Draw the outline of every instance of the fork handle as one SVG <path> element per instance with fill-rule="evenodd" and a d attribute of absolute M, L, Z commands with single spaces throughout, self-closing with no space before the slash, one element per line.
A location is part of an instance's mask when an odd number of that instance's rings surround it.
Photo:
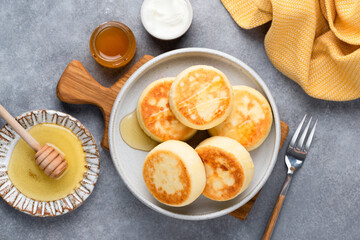
<path fill-rule="evenodd" d="M 287 174 L 284 184 L 280 193 L 277 201 L 275 206 L 271 217 L 268 223 L 268 225 L 266 229 L 262 239 L 264 240 L 268 240 L 270 239 L 274 228 L 284 200 L 288 189 L 292 179 L 293 174 Z"/>

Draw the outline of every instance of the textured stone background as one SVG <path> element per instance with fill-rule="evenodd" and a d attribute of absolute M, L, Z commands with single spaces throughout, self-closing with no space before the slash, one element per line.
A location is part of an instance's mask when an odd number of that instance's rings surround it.
<path fill-rule="evenodd" d="M 88 45 L 89 37 L 96 26 L 103 22 L 113 20 L 123 22 L 134 31 L 138 47 L 134 62 L 145 54 L 157 55 L 170 50 L 186 47 L 205 47 L 220 50 L 233 55 L 246 63 L 260 75 L 269 87 L 279 108 L 281 118 L 289 124 L 291 134 L 302 116 L 308 113 L 320 119 L 313 147 L 304 166 L 295 176 L 273 235 L 273 239 L 359 239 L 360 214 L 359 173 L 360 169 L 359 126 L 360 112 L 359 101 L 341 103 L 321 101 L 307 96 L 299 86 L 284 76 L 272 66 L 265 53 L 262 43 L 270 24 L 251 30 L 243 30 L 238 27 L 218 0 L 192 1 L 194 12 L 193 24 L 185 36 L 175 41 L 163 42 L 150 37 L 142 27 L 139 14 L 142 0 L 78 1 L 10 1 L 0 0 L 0 101 L 14 116 L 33 109 L 54 109 L 66 112 L 78 118 L 92 133 L 100 145 L 103 128 L 101 112 L 95 107 L 63 104 L 57 99 L 55 91 L 57 82 L 67 64 L 74 59 L 80 60 L 92 75 L 105 86 L 111 86 L 125 70 L 111 70 L 100 67 L 91 57 Z M 285 177 L 285 167 L 282 150 L 272 174 L 263 189 L 247 220 L 242 222 L 230 216 L 226 216 L 207 221 L 193 222 L 172 219 L 152 211 L 137 200 L 128 190 L 116 172 L 108 152 L 100 148 L 101 162 L 101 172 L 96 188 L 85 204 L 75 211 L 64 216 L 45 219 L 30 217 L 11 208 L 4 201 L 0 201 L 0 239 L 72 239 L 260 239 L 265 229 Z M 0 126 L 5 123 L 0 118 Z"/>

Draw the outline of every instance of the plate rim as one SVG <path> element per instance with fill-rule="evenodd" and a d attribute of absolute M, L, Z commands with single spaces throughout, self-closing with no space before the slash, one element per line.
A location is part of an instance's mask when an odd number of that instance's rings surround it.
<path fill-rule="evenodd" d="M 249 66 L 237 58 L 226 53 L 217 50 L 206 48 L 181 48 L 160 54 L 147 62 L 134 72 L 125 83 L 118 94 L 113 105 L 110 117 L 108 133 L 110 154 L 116 170 L 131 193 L 144 204 L 150 208 L 164 215 L 175 218 L 185 220 L 204 220 L 216 218 L 227 214 L 241 207 L 254 197 L 261 189 L 264 186 L 272 172 L 276 162 L 280 145 L 281 130 L 279 113 L 274 99 L 268 87 L 259 75 Z M 117 163 L 114 148 L 115 143 L 113 143 L 114 140 L 113 135 L 115 132 L 116 127 L 114 126 L 115 122 L 116 112 L 117 112 L 123 96 L 126 91 L 139 76 L 150 67 L 163 59 L 176 55 L 186 54 L 188 53 L 197 53 L 217 55 L 234 63 L 242 68 L 253 77 L 263 90 L 272 108 L 275 128 L 275 142 L 274 151 L 268 168 L 259 183 L 250 194 L 237 204 L 215 212 L 198 215 L 186 215 L 169 211 L 158 206 L 150 202 L 138 194 L 131 188 L 131 184 L 127 181 Z"/>

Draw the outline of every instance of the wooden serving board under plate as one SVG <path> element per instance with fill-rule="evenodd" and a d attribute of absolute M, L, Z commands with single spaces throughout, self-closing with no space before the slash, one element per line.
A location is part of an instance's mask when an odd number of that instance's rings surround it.
<path fill-rule="evenodd" d="M 124 84 L 134 72 L 144 64 L 153 58 L 151 55 L 145 55 L 136 63 L 113 85 L 109 88 L 102 86 L 90 75 L 84 67 L 81 62 L 75 60 L 69 63 L 62 75 L 57 86 L 57 96 L 61 101 L 72 104 L 91 104 L 99 107 L 104 117 L 104 132 L 101 145 L 104 149 L 109 150 L 108 131 L 109 122 L 113 104 L 120 90 Z M 257 195 L 244 205 L 230 214 L 231 215 L 241 220 L 245 220 L 254 204 L 259 193 Z M 281 121 L 281 139 L 280 150 L 288 134 L 289 128 L 287 124 Z"/>

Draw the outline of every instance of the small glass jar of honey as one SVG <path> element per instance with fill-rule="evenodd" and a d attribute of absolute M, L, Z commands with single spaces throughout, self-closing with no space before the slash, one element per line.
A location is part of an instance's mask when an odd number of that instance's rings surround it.
<path fill-rule="evenodd" d="M 90 39 L 90 50 L 94 58 L 97 62 L 103 66 L 111 68 L 118 68 L 124 66 L 131 61 L 135 53 L 136 49 L 136 43 L 134 35 L 132 31 L 125 25 L 119 22 L 111 21 L 102 24 L 95 29 Z"/>

